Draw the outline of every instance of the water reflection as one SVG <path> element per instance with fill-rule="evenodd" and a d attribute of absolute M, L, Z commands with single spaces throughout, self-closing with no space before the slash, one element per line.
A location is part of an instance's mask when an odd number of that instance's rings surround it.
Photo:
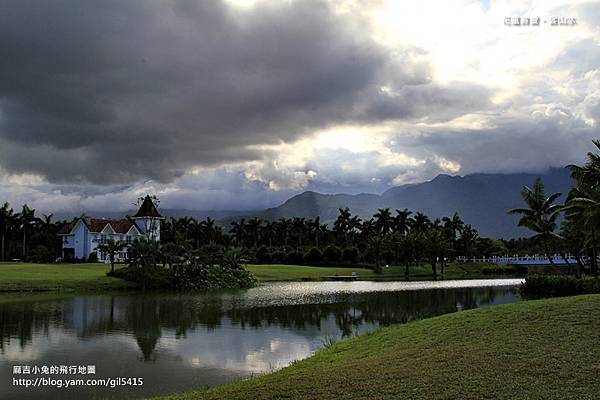
<path fill-rule="evenodd" d="M 436 282 L 433 286 L 392 282 L 370 283 L 295 283 L 267 285 L 256 289 L 195 295 L 154 294 L 150 295 L 84 296 L 58 301 L 34 301 L 0 304 L 0 382 L 9 382 L 14 364 L 97 364 L 98 376 L 142 376 L 147 381 L 143 387 L 114 389 L 100 396 L 117 398 L 138 397 L 223 383 L 238 378 L 266 372 L 286 365 L 296 359 L 306 357 L 323 345 L 324 337 L 340 338 L 374 329 L 379 326 L 493 304 L 517 301 L 509 280 L 498 286 L 468 287 L 455 283 Z M 36 398 L 51 392 L 0 385 L 0 398 Z M 65 398 L 83 397 L 87 392 L 82 388 L 75 392 L 55 391 L 53 395 Z"/>

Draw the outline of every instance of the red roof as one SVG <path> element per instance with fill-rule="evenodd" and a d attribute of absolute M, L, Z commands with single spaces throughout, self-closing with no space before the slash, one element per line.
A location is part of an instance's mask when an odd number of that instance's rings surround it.
<path fill-rule="evenodd" d="M 126 219 L 113 220 L 109 219 L 84 218 L 83 221 L 86 225 L 90 232 L 96 233 L 100 233 L 109 224 L 115 232 L 121 234 L 126 234 L 134 225 L 139 232 L 139 229 L 135 223 Z M 58 233 L 60 235 L 69 234 L 79 221 L 82 218 L 80 218 L 66 224 Z"/>

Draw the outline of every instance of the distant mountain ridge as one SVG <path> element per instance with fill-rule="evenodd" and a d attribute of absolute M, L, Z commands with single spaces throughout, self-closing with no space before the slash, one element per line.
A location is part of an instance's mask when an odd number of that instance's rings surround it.
<path fill-rule="evenodd" d="M 253 211 L 241 210 L 199 210 L 179 209 L 159 208 L 160 213 L 165 217 L 179 218 L 184 217 L 191 217 L 200 220 L 210 217 L 214 219 L 219 220 L 234 216 L 256 212 L 260 212 L 260 210 Z M 103 211 L 95 211 L 83 212 L 89 217 L 113 219 L 118 219 L 135 214 L 136 210 L 132 209 L 133 210 L 114 212 L 116 211 L 101 212 Z M 53 214 L 53 220 L 57 221 L 62 220 L 70 220 L 81 215 L 81 213 L 63 212 L 57 212 Z"/>
<path fill-rule="evenodd" d="M 245 214 L 271 220 L 282 218 L 300 217 L 313 218 L 319 216 L 323 222 L 331 224 L 339 215 L 338 208 L 348 207 L 352 213 L 361 217 L 371 217 L 379 208 L 404 209 L 423 212 L 432 218 L 440 218 L 458 212 L 465 222 L 477 228 L 482 236 L 509 238 L 530 235 L 528 231 L 516 226 L 517 216 L 506 215 L 509 209 L 524 206 L 519 192 L 523 186 L 532 186 L 538 176 L 542 178 L 546 186 L 547 193 L 560 192 L 564 194 L 558 201 L 563 201 L 571 186 L 571 180 L 568 170 L 561 168 L 553 168 L 544 173 L 488 174 L 481 173 L 462 176 L 439 175 L 430 181 L 393 187 L 380 195 L 372 194 L 324 194 L 308 191 L 292 197 L 279 206 L 257 213 Z"/>
<path fill-rule="evenodd" d="M 542 178 L 546 186 L 546 193 L 560 192 L 564 194 L 558 201 L 563 202 L 571 186 L 571 180 L 568 170 L 561 168 L 553 168 L 541 174 L 527 173 L 505 174 L 495 174 L 479 173 L 462 176 L 439 175 L 432 180 L 420 183 L 403 185 L 391 188 L 380 195 L 364 193 L 355 195 L 345 194 L 323 194 L 312 191 L 307 191 L 292 197 L 279 206 L 262 210 L 250 211 L 228 210 L 217 210 L 159 209 L 163 216 L 176 218 L 191 217 L 201 220 L 209 216 L 217 220 L 220 225 L 228 229 L 231 221 L 241 218 L 259 217 L 268 220 L 297 217 L 314 218 L 319 216 L 322 222 L 331 226 L 339 213 L 339 208 L 348 207 L 353 214 L 368 219 L 380 208 L 402 209 L 407 208 L 413 212 L 420 211 L 433 218 L 449 216 L 458 211 L 465 222 L 477 228 L 481 235 L 500 238 L 511 238 L 531 235 L 527 230 L 516 226 L 517 216 L 506 215 L 509 209 L 524 206 L 519 192 L 523 186 L 532 186 L 538 176 Z M 89 216 L 109 218 L 122 218 L 136 211 L 132 210 L 125 212 L 90 212 Z M 55 213 L 54 220 L 70 219 L 76 215 L 64 213 Z"/>

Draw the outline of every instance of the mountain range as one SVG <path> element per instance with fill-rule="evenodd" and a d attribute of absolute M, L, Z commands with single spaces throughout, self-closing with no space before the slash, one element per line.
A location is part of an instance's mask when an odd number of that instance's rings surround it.
<path fill-rule="evenodd" d="M 532 186 L 537 177 L 541 177 L 545 184 L 547 193 L 560 192 L 564 194 L 558 201 L 564 200 L 572 184 L 568 169 L 553 168 L 541 174 L 522 173 L 508 174 L 489 174 L 481 173 L 462 176 L 439 175 L 430 181 L 414 184 L 407 184 L 391 188 L 380 195 L 374 194 L 323 194 L 307 191 L 291 198 L 279 206 L 255 213 L 245 214 L 271 220 L 282 218 L 300 217 L 313 218 L 319 216 L 323 223 L 332 224 L 339 214 L 339 208 L 348 207 L 352 213 L 361 217 L 371 217 L 379 208 L 404 209 L 423 212 L 431 218 L 440 218 L 458 212 L 465 222 L 474 226 L 484 236 L 502 238 L 511 238 L 531 235 L 526 229 L 517 227 L 518 216 L 507 215 L 507 210 L 525 205 L 519 193 L 524 186 Z"/>
<path fill-rule="evenodd" d="M 404 209 L 423 212 L 431 218 L 440 218 L 458 212 L 464 221 L 478 229 L 481 236 L 501 238 L 512 238 L 531 235 L 526 229 L 517 227 L 518 216 L 507 215 L 507 210 L 525 205 L 519 193 L 523 186 L 532 186 L 537 177 L 541 177 L 545 184 L 547 193 L 560 192 L 564 194 L 558 201 L 564 200 L 572 184 L 568 170 L 561 168 L 553 168 L 541 174 L 524 173 L 504 174 L 479 173 L 462 176 L 439 175 L 430 181 L 393 187 L 381 194 L 323 194 L 312 191 L 307 191 L 292 197 L 277 207 L 254 211 L 222 210 L 215 211 L 160 208 L 164 216 L 177 218 L 186 216 L 202 220 L 208 216 L 217 220 L 218 224 L 227 228 L 232 220 L 243 218 L 259 217 L 268 220 L 297 217 L 313 218 L 320 217 L 322 223 L 332 225 L 339 213 L 339 208 L 348 207 L 353 214 L 365 218 L 370 218 L 379 208 Z M 135 213 L 135 209 L 127 212 L 90 213 L 96 216 L 110 218 L 120 218 Z M 61 213 L 54 219 L 69 219 L 74 216 Z"/>

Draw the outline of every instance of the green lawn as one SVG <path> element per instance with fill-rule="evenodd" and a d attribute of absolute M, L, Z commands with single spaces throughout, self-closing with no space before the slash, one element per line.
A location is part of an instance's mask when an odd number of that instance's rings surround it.
<path fill-rule="evenodd" d="M 110 291 L 128 289 L 133 289 L 134 285 L 118 278 L 107 277 L 106 273 L 110 267 L 104 264 L 96 263 L 73 264 L 0 263 L 0 292 L 58 291 L 63 292 Z M 338 275 L 349 275 L 354 271 L 361 279 L 374 280 L 404 280 L 404 267 L 385 268 L 382 274 L 374 274 L 372 270 L 364 268 L 336 267 L 323 267 L 271 264 L 273 265 L 248 265 L 247 267 L 261 282 L 278 281 L 322 280 L 327 276 Z M 483 275 L 480 270 L 486 265 L 476 264 L 455 264 L 448 265 L 444 279 L 492 278 L 492 276 Z M 411 267 L 411 280 L 425 280 L 432 279 L 431 269 L 429 265 L 424 265 L 417 267 Z"/>
<path fill-rule="evenodd" d="M 341 341 L 319 352 L 314 356 L 272 374 L 215 388 L 163 397 L 162 400 L 219 399 L 413 399 L 597 399 L 600 392 L 600 294 L 574 297 L 523 302 L 455 313 L 382 329 L 366 335 Z"/>
<path fill-rule="evenodd" d="M 307 280 L 320 280 L 327 276 L 336 275 L 349 275 L 353 272 L 356 272 L 360 279 L 373 280 L 381 280 L 388 281 L 405 279 L 405 271 L 403 266 L 394 266 L 387 268 L 383 268 L 383 274 L 376 274 L 370 269 L 362 268 L 340 267 L 323 267 L 294 265 L 272 264 L 266 265 L 248 265 L 247 268 L 261 281 L 296 281 L 304 279 Z M 450 263 L 445 270 L 444 279 L 467 279 L 508 277 L 505 275 L 495 276 L 482 273 L 483 268 L 491 266 L 493 264 L 473 263 L 466 264 L 460 263 Z M 433 279 L 431 268 L 430 264 L 424 264 L 417 267 L 413 266 L 410 267 L 410 279 L 415 280 L 429 280 Z M 441 277 L 441 270 L 438 265 L 438 278 Z"/>
<path fill-rule="evenodd" d="M 21 263 L 0 263 L 0 292 L 37 291 L 101 291 L 120 290 L 132 288 L 131 284 L 119 278 L 107 277 L 106 273 L 111 267 L 104 264 L 95 263 L 79 264 L 43 264 Z"/>

